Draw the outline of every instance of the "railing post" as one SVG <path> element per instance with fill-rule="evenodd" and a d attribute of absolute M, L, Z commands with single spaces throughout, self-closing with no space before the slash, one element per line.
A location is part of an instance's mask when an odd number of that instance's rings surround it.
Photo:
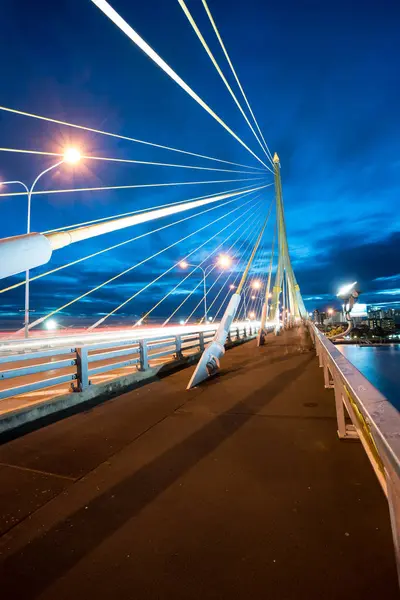
<path fill-rule="evenodd" d="M 141 340 L 139 341 L 140 361 L 140 366 L 139 370 L 141 371 L 145 371 L 149 368 L 148 353 L 147 341 L 145 340 Z"/>
<path fill-rule="evenodd" d="M 179 360 L 183 358 L 182 349 L 182 339 L 180 335 L 176 335 L 175 338 L 176 353 L 175 354 L 177 360 Z"/>
<path fill-rule="evenodd" d="M 328 389 L 334 387 L 334 383 L 331 379 L 331 374 L 330 370 L 328 366 L 328 362 L 325 354 L 325 358 L 323 366 L 324 374 L 324 387 Z"/>
<path fill-rule="evenodd" d="M 342 392 L 342 385 L 340 380 L 338 376 L 334 376 L 334 389 L 336 412 L 338 432 L 338 437 L 342 439 L 346 437 L 346 426 L 345 419 L 344 406 Z"/>
<path fill-rule="evenodd" d="M 240 338 L 240 331 L 238 326 L 236 329 L 236 339 L 239 340 Z"/>
<path fill-rule="evenodd" d="M 200 351 L 203 352 L 204 352 L 205 347 L 204 336 L 204 332 L 199 332 L 199 343 Z"/>
<path fill-rule="evenodd" d="M 324 352 L 322 347 L 322 343 L 320 341 L 318 342 L 319 346 L 319 350 L 317 356 L 318 354 L 319 360 L 319 367 L 323 367 L 324 365 Z"/>
<path fill-rule="evenodd" d="M 227 335 L 227 341 L 228 343 L 232 343 L 231 333 L 230 329 Z"/>
<path fill-rule="evenodd" d="M 90 384 L 89 378 L 88 355 L 88 351 L 87 347 L 84 346 L 76 348 L 77 362 L 77 386 L 74 391 L 82 391 L 88 388 Z"/>

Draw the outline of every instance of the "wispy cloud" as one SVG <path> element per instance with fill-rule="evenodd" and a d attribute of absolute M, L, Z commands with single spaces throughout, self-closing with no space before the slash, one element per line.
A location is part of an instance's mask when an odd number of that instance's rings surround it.
<path fill-rule="evenodd" d="M 379 277 L 376 278 L 372 281 L 396 281 L 400 279 L 400 274 L 396 274 L 396 275 L 387 276 Z"/>

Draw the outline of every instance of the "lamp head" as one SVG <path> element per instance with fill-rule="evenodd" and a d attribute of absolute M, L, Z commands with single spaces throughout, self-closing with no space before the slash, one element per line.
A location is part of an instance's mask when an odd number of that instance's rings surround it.
<path fill-rule="evenodd" d="M 230 267 L 232 263 L 232 259 L 227 255 L 225 254 L 221 254 L 218 258 L 218 264 L 220 267 L 225 269 Z"/>
<path fill-rule="evenodd" d="M 75 164 L 80 161 L 81 156 L 80 152 L 75 148 L 67 148 L 64 153 L 64 161 L 70 164 Z"/>

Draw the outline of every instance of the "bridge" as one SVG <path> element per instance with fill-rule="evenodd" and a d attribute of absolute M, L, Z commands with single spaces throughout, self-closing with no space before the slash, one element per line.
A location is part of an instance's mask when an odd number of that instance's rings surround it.
<path fill-rule="evenodd" d="M 397 411 L 309 320 L 289 252 L 279 156 L 271 153 L 206 0 L 201 2 L 236 87 L 234 91 L 184 0 L 177 1 L 257 143 L 257 153 L 105 0 L 91 0 L 96 8 L 236 141 L 255 164 L 244 164 L 0 105 L 2 115 L 56 125 L 62 129 L 124 141 L 151 150 L 151 160 L 97 155 L 67 147 L 62 153 L 28 148 L 0 148 L 0 152 L 53 160 L 28 184 L 13 177 L 2 183 L 1 197 L 27 197 L 27 230 L 0 240 L 1 297 L 23 292 L 24 326 L 0 334 L 0 434 L 2 590 L 7 598 L 99 597 L 180 598 L 302 598 L 397 597 L 400 566 L 400 418 Z M 34 197 L 159 188 L 185 189 L 212 184 L 214 193 L 170 201 L 37 232 L 30 227 Z M 222 173 L 234 179 L 139 183 L 60 189 L 37 189 L 48 175 L 73 165 L 105 163 Z M 73 269 L 77 285 L 88 261 L 98 260 L 98 281 L 87 289 L 76 289 L 58 305 L 41 314 L 31 291 L 51 277 L 62 279 L 65 269 Z M 77 305 L 108 289 L 104 311 L 95 313 L 88 324 L 60 329 L 63 318 L 72 319 Z M 101 268 L 110 253 L 121 248 L 135 252 L 134 263 L 104 279 Z M 112 293 L 120 279 L 132 274 L 124 299 Z M 158 150 L 173 153 L 191 164 L 157 160 Z M 112 245 L 99 247 L 100 242 L 127 230 L 133 238 L 112 237 Z M 132 306 L 122 325 L 115 325 L 115 317 Z M 159 287 L 159 283 L 179 273 L 178 281 Z M 160 269 L 156 261 L 168 255 L 168 267 Z M 67 263 L 68 250 L 77 246 Z M 95 238 L 96 247 L 84 243 Z"/>

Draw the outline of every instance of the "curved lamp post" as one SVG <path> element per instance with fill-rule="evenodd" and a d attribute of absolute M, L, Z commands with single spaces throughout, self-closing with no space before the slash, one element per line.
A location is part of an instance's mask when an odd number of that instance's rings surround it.
<path fill-rule="evenodd" d="M 212 264 L 204 268 L 200 265 L 189 263 L 185 260 L 183 260 L 178 264 L 182 269 L 186 269 L 188 267 L 194 267 L 194 269 L 200 269 L 203 275 L 203 282 L 204 304 L 204 318 L 205 324 L 207 321 L 207 286 L 206 279 L 208 274 L 217 266 L 224 268 L 229 268 L 233 260 L 227 255 L 221 254 L 218 258 L 216 265 Z"/>
<path fill-rule="evenodd" d="M 80 160 L 80 152 L 74 148 L 70 148 L 65 151 L 63 159 L 52 165 L 41 172 L 35 179 L 30 188 L 24 183 L 20 181 L 11 181 L 1 182 L 1 185 L 6 185 L 17 184 L 23 187 L 27 194 L 27 234 L 30 234 L 31 226 L 31 208 L 32 194 L 35 187 L 40 178 L 47 173 L 65 162 L 67 163 L 74 164 Z M 25 298 L 24 321 L 24 328 L 25 338 L 29 338 L 29 269 L 25 273 Z"/>

